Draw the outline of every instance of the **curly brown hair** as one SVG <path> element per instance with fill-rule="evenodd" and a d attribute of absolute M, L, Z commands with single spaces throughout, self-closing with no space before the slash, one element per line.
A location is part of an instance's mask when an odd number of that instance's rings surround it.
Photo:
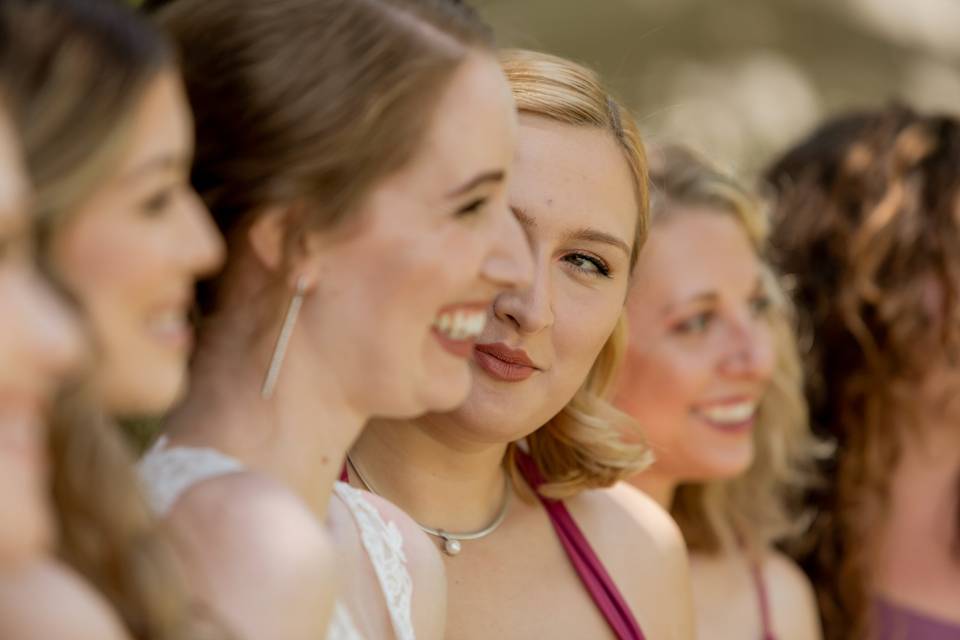
<path fill-rule="evenodd" d="M 868 631 L 871 541 L 887 515 L 891 470 L 896 467 L 905 439 L 923 431 L 915 392 L 935 366 L 956 366 L 960 352 L 960 121 L 948 116 L 922 115 L 900 105 L 881 110 L 853 114 L 831 120 L 772 165 L 765 175 L 774 199 L 776 260 L 790 282 L 799 312 L 812 422 L 820 432 L 836 440 L 838 453 L 825 470 L 829 483 L 810 498 L 819 510 L 806 545 L 797 555 L 815 581 L 828 639 L 862 638 Z M 960 562 L 960 494 L 958 490 L 954 547 Z"/>

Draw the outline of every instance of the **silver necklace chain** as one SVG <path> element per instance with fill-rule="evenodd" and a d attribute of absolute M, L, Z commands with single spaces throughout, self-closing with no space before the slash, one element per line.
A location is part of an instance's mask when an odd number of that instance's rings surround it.
<path fill-rule="evenodd" d="M 457 533 L 429 527 L 415 521 L 419 528 L 429 535 L 441 539 L 443 543 L 442 548 L 447 555 L 452 556 L 459 554 L 462 548 L 461 542 L 481 539 L 493 533 L 503 522 L 508 511 L 511 491 L 509 474 L 504 471 L 504 496 L 497 514 L 491 523 L 482 529 L 471 532 Z M 383 497 L 382 493 L 376 490 L 348 453 L 346 458 L 357 477 L 367 490 L 376 495 Z"/>

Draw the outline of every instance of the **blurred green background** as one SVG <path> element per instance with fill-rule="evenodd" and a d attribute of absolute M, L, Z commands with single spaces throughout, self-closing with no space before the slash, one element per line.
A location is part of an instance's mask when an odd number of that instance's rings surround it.
<path fill-rule="evenodd" d="M 960 112 L 960 0 L 478 0 L 474 3 L 495 28 L 501 45 L 539 49 L 576 59 L 600 70 L 619 97 L 633 108 L 649 141 L 685 142 L 748 177 L 827 115 L 849 108 L 882 105 L 895 98 L 920 108 Z"/>

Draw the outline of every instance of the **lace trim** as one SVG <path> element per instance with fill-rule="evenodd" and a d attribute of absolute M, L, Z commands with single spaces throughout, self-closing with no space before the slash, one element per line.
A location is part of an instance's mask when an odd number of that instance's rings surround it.
<path fill-rule="evenodd" d="M 403 536 L 395 522 L 385 522 L 376 508 L 365 499 L 362 491 L 355 489 L 344 483 L 337 482 L 333 490 L 350 510 L 360 531 L 363 544 L 375 570 L 384 595 L 397 640 L 416 640 L 412 622 L 412 601 L 413 583 L 406 566 L 406 558 L 403 548 Z"/>
<path fill-rule="evenodd" d="M 138 471 L 150 504 L 155 513 L 162 516 L 169 512 L 182 493 L 197 483 L 211 478 L 245 470 L 242 463 L 213 449 L 206 448 L 177 447 L 165 450 L 165 439 L 161 438 L 142 459 L 138 465 Z"/>
<path fill-rule="evenodd" d="M 335 604 L 330 624 L 326 634 L 326 640 L 363 640 L 363 636 L 356 628 L 348 611 L 344 605 L 338 600 Z"/>

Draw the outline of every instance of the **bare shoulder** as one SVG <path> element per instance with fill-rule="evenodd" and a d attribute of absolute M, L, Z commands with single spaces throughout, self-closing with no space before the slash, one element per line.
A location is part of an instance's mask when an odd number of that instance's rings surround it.
<path fill-rule="evenodd" d="M 69 568 L 59 563 L 45 560 L 15 573 L 6 573 L 0 576 L 0 638 L 69 638 L 79 640 L 130 640 L 118 616 L 98 593 Z"/>
<path fill-rule="evenodd" d="M 668 513 L 648 495 L 625 483 L 620 483 L 608 489 L 587 491 L 568 501 L 570 510 L 614 580 L 632 606 L 646 633 L 651 637 L 688 640 L 693 637 L 693 610 L 687 550 L 679 529 Z"/>
<path fill-rule="evenodd" d="M 611 544 L 629 537 L 630 543 L 623 551 L 638 559 L 647 558 L 654 563 L 680 563 L 686 566 L 687 562 L 686 548 L 680 530 L 669 514 L 654 500 L 641 491 L 624 482 L 607 489 L 587 491 L 570 501 L 570 505 L 581 525 L 596 528 L 599 534 L 598 545 L 608 538 Z M 628 530 L 629 536 L 623 536 Z"/>
<path fill-rule="evenodd" d="M 786 640 L 818 640 L 822 637 L 817 606 L 813 588 L 807 577 L 793 561 L 779 552 L 771 550 L 764 556 L 763 573 L 777 637 Z"/>
<path fill-rule="evenodd" d="M 256 472 L 244 471 L 205 480 L 190 488 L 177 502 L 167 517 L 187 579 L 194 593 L 213 607 L 244 637 L 322 638 L 337 594 L 338 581 L 333 546 L 320 522 L 302 501 L 282 484 Z"/>
<path fill-rule="evenodd" d="M 444 637 L 446 618 L 446 576 L 444 566 L 436 545 L 404 511 L 385 499 L 367 492 L 363 492 L 364 498 L 374 506 L 384 521 L 396 525 L 403 538 L 403 547 L 408 569 L 414 585 L 412 606 L 414 627 L 416 632 L 416 637 L 425 640 L 440 639 Z"/>

